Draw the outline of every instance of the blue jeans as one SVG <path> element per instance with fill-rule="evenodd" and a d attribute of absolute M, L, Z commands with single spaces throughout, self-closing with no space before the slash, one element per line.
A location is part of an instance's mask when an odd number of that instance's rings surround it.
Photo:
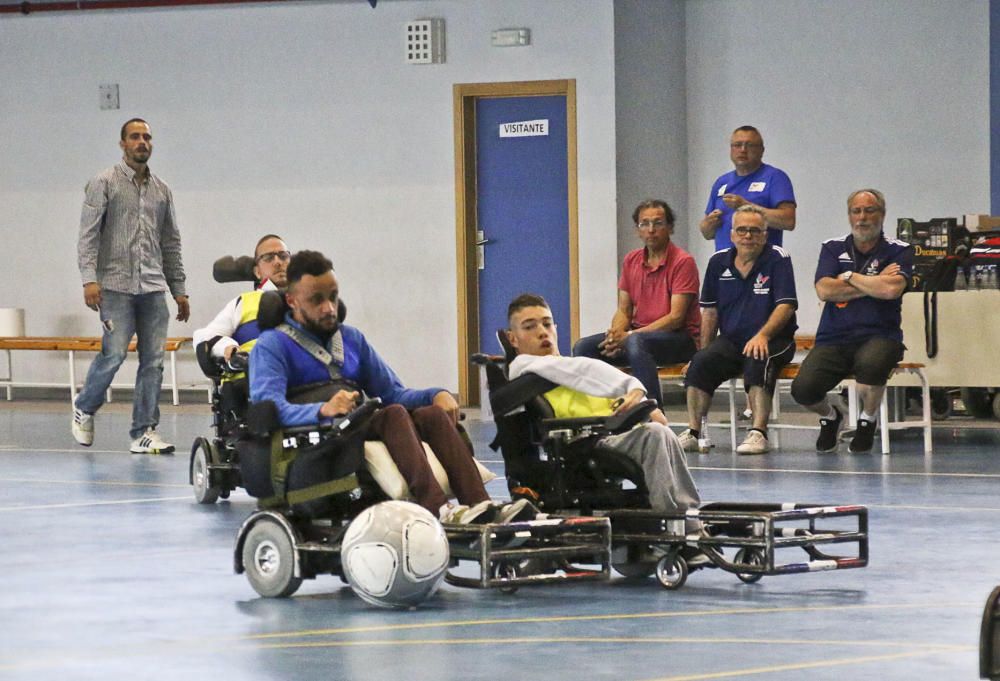
<path fill-rule="evenodd" d="M 585 337 L 578 340 L 573 349 L 573 355 L 599 359 L 617 366 L 629 366 L 632 374 L 642 383 L 647 392 L 647 397 L 662 405 L 662 395 L 657 370 L 658 365 L 682 363 L 689 361 L 696 351 L 694 340 L 684 331 L 654 331 L 656 332 L 633 333 L 625 341 L 623 353 L 613 358 L 608 358 L 601 354 L 598 345 L 606 337 L 603 333 Z"/>
<path fill-rule="evenodd" d="M 159 419 L 158 403 L 162 380 L 165 343 L 169 319 L 169 311 L 164 292 L 135 295 L 103 290 L 100 314 L 101 321 L 111 320 L 112 331 L 104 330 L 101 351 L 89 368 L 85 383 L 75 402 L 75 407 L 88 414 L 95 414 L 103 404 L 106 392 L 127 354 L 128 346 L 134 333 L 137 337 L 139 364 L 136 377 L 130 438 L 136 439 L 149 428 L 157 426 Z"/>

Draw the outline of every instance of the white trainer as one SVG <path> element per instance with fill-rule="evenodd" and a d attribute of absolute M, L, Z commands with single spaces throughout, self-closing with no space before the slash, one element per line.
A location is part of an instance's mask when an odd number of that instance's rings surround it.
<path fill-rule="evenodd" d="M 441 523 L 456 524 L 470 524 L 474 522 L 478 519 L 481 522 L 490 522 L 496 513 L 496 509 L 491 500 L 485 500 L 473 506 L 447 504 L 441 507 L 439 511 L 439 519 Z"/>
<path fill-rule="evenodd" d="M 131 442 L 130 453 L 141 454 L 169 454 L 174 452 L 175 448 L 173 444 L 165 442 L 154 428 L 148 428 L 143 435 Z"/>
<path fill-rule="evenodd" d="M 685 452 L 698 452 L 698 438 L 692 434 L 691 429 L 687 429 L 678 436 L 678 439 L 682 447 Z"/>
<path fill-rule="evenodd" d="M 88 447 L 92 445 L 94 437 L 94 432 L 93 415 L 84 412 L 74 407 L 72 423 L 72 435 L 78 444 Z"/>
<path fill-rule="evenodd" d="M 770 449 L 768 440 L 765 434 L 759 430 L 751 428 L 742 444 L 737 447 L 737 453 L 747 455 L 766 454 Z"/>

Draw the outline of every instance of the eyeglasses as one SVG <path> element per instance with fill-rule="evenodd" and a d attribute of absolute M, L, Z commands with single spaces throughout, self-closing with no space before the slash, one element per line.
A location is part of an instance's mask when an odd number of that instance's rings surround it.
<path fill-rule="evenodd" d="M 733 149 L 755 149 L 760 148 L 764 145 L 761 144 L 748 142 L 731 142 L 729 146 Z"/>
<path fill-rule="evenodd" d="M 259 263 L 260 262 L 271 263 L 276 259 L 282 262 L 288 262 L 291 257 L 291 253 L 285 249 L 281 251 L 268 252 L 257 256 L 255 262 Z"/>
<path fill-rule="evenodd" d="M 733 229 L 734 233 L 740 236 L 757 236 L 765 232 L 765 230 L 761 228 L 745 227 L 737 227 Z"/>
<path fill-rule="evenodd" d="M 636 226 L 639 229 L 659 229 L 664 228 L 668 225 L 664 220 L 644 220 L 637 223 Z"/>

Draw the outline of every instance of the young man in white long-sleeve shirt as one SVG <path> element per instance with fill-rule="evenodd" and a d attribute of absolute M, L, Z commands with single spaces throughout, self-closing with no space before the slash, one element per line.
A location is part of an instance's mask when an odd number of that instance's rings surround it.
<path fill-rule="evenodd" d="M 556 416 L 562 418 L 606 415 L 627 410 L 646 397 L 646 392 L 639 380 L 602 361 L 584 357 L 561 357 L 558 352 L 556 326 L 547 302 L 540 295 L 523 294 L 513 300 L 508 307 L 508 338 L 518 354 L 508 367 L 511 381 L 524 373 L 534 373 L 559 385 L 543 396 L 552 406 Z M 669 512 L 698 507 L 700 496 L 688 469 L 685 453 L 677 437 L 669 427 L 662 411 L 654 409 L 648 422 L 627 432 L 602 438 L 601 447 L 616 450 L 640 465 L 643 469 L 651 507 L 655 510 Z"/>

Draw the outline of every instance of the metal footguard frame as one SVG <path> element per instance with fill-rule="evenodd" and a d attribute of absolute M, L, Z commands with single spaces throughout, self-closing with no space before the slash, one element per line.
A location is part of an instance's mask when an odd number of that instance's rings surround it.
<path fill-rule="evenodd" d="M 612 520 L 613 540 L 616 544 L 662 546 L 673 550 L 689 545 L 703 551 L 717 567 L 738 574 L 768 576 L 866 567 L 868 560 L 868 509 L 861 505 L 829 506 L 807 504 L 717 503 L 705 507 L 672 514 L 646 510 L 617 510 L 596 512 Z M 810 558 L 805 562 L 776 563 L 776 549 L 802 548 Z M 626 530 L 630 520 L 662 521 L 663 532 L 633 532 Z M 855 518 L 856 526 L 850 530 L 819 527 L 819 521 L 832 518 Z M 819 546 L 856 543 L 854 555 L 833 555 L 820 550 Z M 757 552 L 756 560 L 729 560 L 720 550 L 724 548 L 748 549 L 741 554 L 746 558 Z M 685 534 L 683 529 L 685 520 L 700 520 L 710 532 Z M 745 536 L 721 533 L 713 536 L 710 531 L 748 525 L 752 530 Z"/>
<path fill-rule="evenodd" d="M 610 579 L 611 545 L 611 523 L 608 518 L 592 517 L 553 517 L 544 519 L 502 524 L 444 524 L 453 562 L 472 561 L 479 565 L 479 574 L 476 578 L 460 576 L 449 570 L 445 576 L 447 582 L 454 585 L 475 588 L 495 588 L 514 590 L 520 586 L 569 581 L 606 580 Z"/>

